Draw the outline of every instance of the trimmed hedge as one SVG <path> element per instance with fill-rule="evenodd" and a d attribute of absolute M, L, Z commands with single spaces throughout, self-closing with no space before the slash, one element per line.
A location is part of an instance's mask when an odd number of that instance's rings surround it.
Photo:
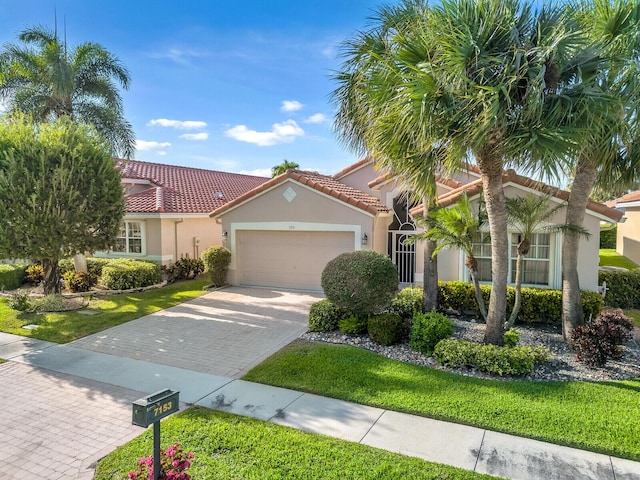
<path fill-rule="evenodd" d="M 604 300 L 605 305 L 610 307 L 626 309 L 636 309 L 640 308 L 640 270 L 620 271 L 604 271 L 599 271 L 598 278 L 598 284 L 602 285 L 606 281 L 607 291 Z"/>
<path fill-rule="evenodd" d="M 368 318 L 368 333 L 373 340 L 379 344 L 386 346 L 398 343 L 402 340 L 403 334 L 403 320 L 399 315 L 391 313 L 386 313 Z"/>
<path fill-rule="evenodd" d="M 208 272 L 213 285 L 216 287 L 220 287 L 225 285 L 229 268 L 231 261 L 231 251 L 222 246 L 211 246 L 202 252 L 201 257 L 204 263 L 205 271 Z"/>
<path fill-rule="evenodd" d="M 348 314 L 336 306 L 330 301 L 326 299 L 323 299 L 311 305 L 309 313 L 308 327 L 311 332 L 327 332 L 335 330 L 338 328 L 338 322 Z"/>
<path fill-rule="evenodd" d="M 616 249 L 617 243 L 616 239 L 617 237 L 617 225 L 613 228 L 608 230 L 600 230 L 600 244 L 599 249 Z"/>
<path fill-rule="evenodd" d="M 423 313 L 423 289 L 419 287 L 406 287 L 396 294 L 387 310 L 391 313 L 397 314 L 405 320 L 411 320 L 416 314 Z"/>
<path fill-rule="evenodd" d="M 454 331 L 453 325 L 450 319 L 440 313 L 432 312 L 419 314 L 414 317 L 412 328 L 410 335 L 409 347 L 414 350 L 418 351 L 427 356 L 432 354 L 435 346 L 442 340 L 452 335 Z"/>
<path fill-rule="evenodd" d="M 8 290 L 13 290 L 19 288 L 25 281 L 26 272 L 27 265 L 21 264 L 0 264 L 0 288 Z"/>
<path fill-rule="evenodd" d="M 115 260 L 121 260 L 119 259 L 114 259 L 104 258 L 90 257 L 86 259 L 88 272 L 97 278 L 100 278 L 102 275 L 102 269 L 111 262 Z M 66 258 L 59 261 L 59 267 L 61 276 L 70 271 L 75 271 L 74 266 L 73 258 Z"/>
<path fill-rule="evenodd" d="M 562 291 L 539 288 L 522 288 L 522 304 L 517 321 L 521 323 L 546 323 L 561 324 L 562 312 Z M 480 316 L 475 297 L 473 284 L 464 282 L 439 282 L 439 309 L 443 311 L 452 310 L 462 313 L 473 312 L 476 316 Z M 603 298 L 598 292 L 582 291 L 581 295 L 583 307 L 583 314 L 585 319 L 596 318 L 604 306 Z M 511 311 L 514 302 L 515 290 L 512 286 L 507 288 L 507 314 Z M 480 285 L 487 304 L 489 300 L 491 289 L 490 285 Z"/>
<path fill-rule="evenodd" d="M 107 289 L 114 290 L 123 290 L 144 287 L 160 283 L 162 279 L 160 269 L 156 263 L 136 260 L 120 259 L 111 260 L 111 261 L 102 268 L 102 283 Z"/>
<path fill-rule="evenodd" d="M 522 347 L 518 346 L 508 347 L 500 347 L 495 345 L 475 343 L 453 339 L 444 339 L 436 345 L 433 356 L 439 363 L 452 367 L 470 367 L 486 372 L 499 375 L 523 375 L 533 372 L 536 365 L 548 361 L 549 353 L 541 347 Z"/>

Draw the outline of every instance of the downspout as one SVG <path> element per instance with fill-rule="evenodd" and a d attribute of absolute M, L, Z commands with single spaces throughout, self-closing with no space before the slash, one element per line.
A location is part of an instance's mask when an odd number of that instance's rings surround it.
<path fill-rule="evenodd" d="M 178 253 L 178 224 L 183 222 L 185 220 L 182 218 L 178 220 L 174 220 L 174 242 L 175 248 L 174 263 L 178 261 L 179 260 Z"/>

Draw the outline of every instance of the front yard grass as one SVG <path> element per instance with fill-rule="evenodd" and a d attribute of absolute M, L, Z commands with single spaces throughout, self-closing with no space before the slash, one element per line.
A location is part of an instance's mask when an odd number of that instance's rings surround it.
<path fill-rule="evenodd" d="M 607 266 L 620 267 L 625 268 L 629 270 L 634 270 L 640 267 L 622 255 L 618 254 L 614 249 L 599 249 L 599 266 Z"/>
<path fill-rule="evenodd" d="M 92 313 L 88 315 L 73 311 L 40 314 L 20 312 L 9 308 L 7 298 L 0 298 L 0 331 L 58 343 L 66 343 L 106 329 L 179 304 L 207 293 L 203 289 L 210 281 L 198 279 L 178 282 L 161 288 L 135 293 L 123 294 L 94 298 L 85 309 Z M 40 326 L 32 330 L 26 330 L 21 327 L 28 324 L 36 324 Z"/>
<path fill-rule="evenodd" d="M 640 461 L 640 380 L 593 383 L 585 382 L 533 382 L 521 380 L 484 380 L 388 359 L 375 353 L 350 346 L 325 344 L 296 340 L 246 374 L 244 380 L 288 388 L 372 406 L 470 425 Z"/>
<path fill-rule="evenodd" d="M 162 447 L 179 442 L 185 452 L 194 452 L 195 456 L 187 472 L 195 479 L 385 479 L 489 480 L 494 477 L 425 461 L 334 438 L 303 432 L 257 420 L 199 407 L 194 407 L 162 422 Z M 151 455 L 153 451 L 153 440 L 152 429 L 148 429 L 144 434 L 116 450 L 98 463 L 95 480 L 107 480 L 126 478 L 127 472 L 134 469 L 139 458 Z"/>

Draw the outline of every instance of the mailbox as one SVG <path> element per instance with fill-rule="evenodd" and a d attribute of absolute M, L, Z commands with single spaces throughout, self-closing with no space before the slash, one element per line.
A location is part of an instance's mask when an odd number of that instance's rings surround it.
<path fill-rule="evenodd" d="M 132 424 L 146 428 L 153 423 L 157 422 L 171 414 L 179 411 L 179 391 L 173 391 L 169 389 L 165 389 L 135 401 L 132 404 L 133 409 L 132 414 Z"/>

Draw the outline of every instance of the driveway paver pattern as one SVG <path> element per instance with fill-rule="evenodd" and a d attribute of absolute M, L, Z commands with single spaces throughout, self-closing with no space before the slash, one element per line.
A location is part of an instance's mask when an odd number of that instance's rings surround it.
<path fill-rule="evenodd" d="M 78 340 L 68 344 L 72 347 L 173 366 L 195 371 L 234 378 L 239 378 L 250 369 L 298 337 L 307 330 L 309 306 L 323 297 L 319 294 L 240 287 L 231 287 L 215 291 L 191 301 Z"/>

